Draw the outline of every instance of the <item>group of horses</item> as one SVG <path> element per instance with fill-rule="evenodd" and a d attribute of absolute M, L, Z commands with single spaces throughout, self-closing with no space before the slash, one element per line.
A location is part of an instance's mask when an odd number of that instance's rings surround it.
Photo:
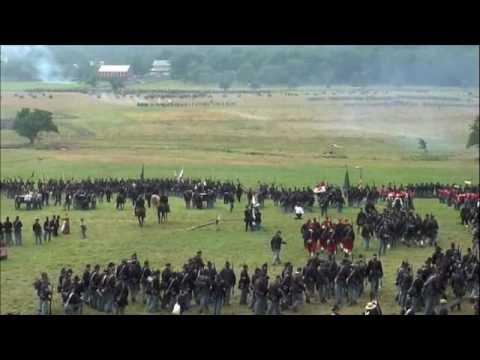
<path fill-rule="evenodd" d="M 170 209 L 168 202 L 168 197 L 165 195 L 152 194 L 148 203 L 148 205 L 156 209 L 158 222 L 159 224 L 162 223 L 167 222 Z M 138 220 L 140 226 L 144 225 L 146 214 L 145 200 L 143 195 L 139 195 L 134 202 L 134 213 Z M 124 193 L 121 192 L 117 194 L 116 203 L 116 210 L 123 210 L 126 202 L 126 197 Z"/>

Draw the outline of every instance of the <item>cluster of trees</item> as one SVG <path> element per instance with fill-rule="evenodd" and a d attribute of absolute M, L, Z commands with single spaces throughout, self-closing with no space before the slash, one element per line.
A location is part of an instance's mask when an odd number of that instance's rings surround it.
<path fill-rule="evenodd" d="M 218 84 L 223 88 L 228 88 L 232 83 L 249 84 L 253 87 L 277 85 L 294 87 L 300 85 L 348 84 L 361 86 L 374 84 L 387 85 L 473 86 L 478 86 L 479 72 L 479 54 L 478 47 L 472 46 L 48 46 L 53 57 L 63 70 L 65 76 L 94 84 L 94 78 L 89 61 L 93 59 L 113 64 L 131 64 L 135 74 L 143 75 L 148 72 L 154 59 L 166 59 L 171 61 L 171 74 L 174 79 L 201 84 Z M 25 61 L 2 63 L 2 67 L 8 67 L 5 73 L 10 76 L 26 79 L 33 70 L 28 64 L 31 59 Z"/>
<path fill-rule="evenodd" d="M 18 112 L 14 121 L 13 129 L 17 132 L 17 134 L 28 139 L 31 145 L 33 145 L 38 136 L 42 132 L 53 132 L 58 133 L 58 129 L 53 120 L 53 114 L 47 111 L 36 109 L 32 111 L 28 108 L 24 108 Z"/>

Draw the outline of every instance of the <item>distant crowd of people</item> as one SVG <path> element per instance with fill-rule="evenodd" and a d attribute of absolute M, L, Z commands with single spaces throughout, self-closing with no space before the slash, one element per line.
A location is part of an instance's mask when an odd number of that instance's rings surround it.
<path fill-rule="evenodd" d="M 47 216 L 42 223 L 39 218 L 36 218 L 32 226 L 33 239 L 34 239 L 36 245 L 41 245 L 46 242 L 50 242 L 53 237 L 57 237 L 61 234 L 66 235 L 70 234 L 70 218 L 66 214 L 62 220 L 59 215 L 54 215 L 50 217 Z M 19 216 L 16 216 L 15 220 L 12 222 L 8 216 L 7 216 L 4 222 L 0 222 L 0 244 L 10 247 L 11 246 L 23 246 L 23 227 L 24 225 Z M 79 226 L 81 237 L 86 239 L 87 227 L 84 219 L 81 217 Z"/>

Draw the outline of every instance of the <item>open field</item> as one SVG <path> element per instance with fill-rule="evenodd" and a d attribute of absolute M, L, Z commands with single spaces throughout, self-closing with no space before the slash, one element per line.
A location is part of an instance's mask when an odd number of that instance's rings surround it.
<path fill-rule="evenodd" d="M 358 101 L 328 99 L 341 93 L 347 97 L 348 88 L 303 89 L 308 95 L 289 96 L 275 92 L 271 97 L 251 95 L 215 95 L 214 100 L 234 102 L 234 106 L 137 107 L 136 102 L 145 98 L 116 97 L 110 94 L 92 95 L 73 93 L 52 93 L 52 97 L 15 97 L 14 92 L 25 90 L 25 85 L 4 87 L 2 82 L 1 119 L 10 119 L 24 106 L 52 111 L 61 134 L 46 134 L 34 148 L 25 147 L 26 141 L 7 128 L 1 130 L 1 177 L 46 177 L 138 177 L 143 163 L 146 177 L 172 176 L 175 170 L 185 168 L 185 176 L 239 180 L 252 187 L 259 180 L 289 185 L 310 186 L 321 180 L 343 184 L 346 164 L 349 168 L 351 184 L 359 181 L 357 166 L 363 167 L 363 182 L 378 184 L 420 182 L 462 183 L 466 179 L 478 184 L 478 152 L 465 148 L 469 125 L 478 113 L 478 97 L 470 102 L 463 89 L 428 89 L 428 95 L 420 88 L 391 90 L 403 95 L 462 97 L 461 102 L 472 106 L 456 107 L 441 100 L 427 100 L 435 104 L 426 106 L 384 105 L 344 105 Z M 100 204 L 98 210 L 90 212 L 72 211 L 72 232 L 71 236 L 58 238 L 40 248 L 34 246 L 30 230 L 34 218 L 64 213 L 59 207 L 36 212 L 14 211 L 13 201 L 1 197 L 0 217 L 20 215 L 24 223 L 25 246 L 19 249 L 11 248 L 9 260 L 1 263 L 1 313 L 18 312 L 24 314 L 35 313 L 36 298 L 32 285 L 34 278 L 45 269 L 56 282 L 60 268 L 67 265 L 80 272 L 85 264 L 117 262 L 137 251 L 141 261 L 148 258 L 154 267 L 161 267 L 168 261 L 177 268 L 199 249 L 220 268 L 225 260 L 233 261 L 236 271 L 244 261 L 251 268 L 271 259 L 269 241 L 275 230 L 282 229 L 288 243 L 281 259 L 302 266 L 306 259 L 299 231 L 300 224 L 268 202 L 264 211 L 265 230 L 255 233 L 244 233 L 241 205 L 237 204 L 233 214 L 229 214 L 223 202 L 218 202 L 215 210 L 185 210 L 183 202 L 172 198 L 172 213 L 168 225 L 157 225 L 149 211 L 145 228 L 138 228 L 129 203 L 125 212 L 115 212 L 113 204 Z M 452 241 L 459 242 L 463 250 L 471 245 L 470 235 L 458 222 L 458 213 L 434 200 L 416 200 L 415 205 L 422 217 L 426 212 L 436 214 L 440 227 L 440 244 L 444 249 Z M 405 258 L 417 269 L 433 249 L 400 248 L 391 251 L 383 260 L 386 274 L 381 292 L 382 306 L 386 313 L 396 313 L 400 309 L 393 303 L 395 270 Z M 188 227 L 212 220 L 217 215 L 239 221 L 222 224 L 218 232 L 212 227 L 190 232 L 185 231 Z M 304 308 L 304 314 L 327 314 L 330 306 L 313 304 Z M 79 235 L 79 217 L 86 218 L 89 239 L 82 241 Z M 324 157 L 330 143 L 340 146 L 336 158 Z M 365 296 L 359 306 L 343 308 L 342 313 L 360 314 Z M 418 149 L 418 137 L 426 139 L 429 151 L 425 155 Z M 235 305 L 223 312 L 241 314 L 250 312 Z M 143 313 L 142 306 L 129 306 L 126 313 Z M 345 215 L 352 220 L 356 217 L 357 209 L 347 209 Z M 57 296 L 53 312 L 62 313 Z M 462 314 L 474 313 L 469 306 L 463 306 Z M 354 254 L 365 253 L 357 242 Z M 321 101 L 307 100 L 313 96 L 325 96 Z M 365 254 L 370 257 L 376 249 Z M 439 107 L 442 102 L 450 106 Z"/>

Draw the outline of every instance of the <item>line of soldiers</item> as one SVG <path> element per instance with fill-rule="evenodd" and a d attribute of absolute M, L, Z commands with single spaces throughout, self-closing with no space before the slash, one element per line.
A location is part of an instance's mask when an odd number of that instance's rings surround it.
<path fill-rule="evenodd" d="M 452 243 L 450 248 L 444 252 L 441 248 L 437 246 L 432 256 L 426 259 L 425 264 L 414 274 L 413 268 L 407 261 L 403 261 L 397 272 L 395 284 L 397 288 L 396 300 L 401 309 L 401 314 L 412 315 L 420 313 L 423 309 L 424 315 L 445 314 L 456 309 L 460 311 L 464 296 L 468 296 L 476 305 L 475 311 L 478 315 L 479 283 L 480 267 L 478 258 L 468 247 L 466 255 L 462 256 L 459 248 Z M 453 297 L 449 303 L 447 291 L 450 286 Z"/>
<path fill-rule="evenodd" d="M 4 242 L 8 246 L 22 246 L 22 232 L 23 224 L 18 215 L 12 223 L 8 215 L 3 223 L 0 220 L 0 242 Z"/>
<path fill-rule="evenodd" d="M 99 202 L 103 202 L 105 196 L 107 203 L 111 201 L 112 193 L 118 193 L 122 188 L 133 203 L 139 194 L 145 194 L 148 200 L 154 191 L 158 193 L 173 194 L 182 198 L 187 191 L 195 191 L 196 186 L 204 194 L 210 189 L 217 198 L 235 195 L 239 203 L 243 193 L 255 193 L 262 207 L 264 199 L 271 199 L 276 206 L 280 205 L 287 211 L 293 211 L 293 207 L 298 203 L 308 209 L 312 207 L 315 201 L 315 196 L 311 187 L 293 188 L 258 181 L 256 189 L 247 189 L 241 185 L 238 179 L 236 183 L 230 180 L 224 181 L 209 179 L 169 177 L 146 179 L 91 178 L 83 179 L 51 179 L 34 181 L 30 179 L 1 179 L 0 184 L 0 192 L 6 193 L 7 197 L 12 198 L 18 195 L 38 190 L 42 196 L 42 204 L 49 205 L 49 199 L 54 199 L 54 206 L 62 203 L 62 194 L 69 194 L 71 198 L 75 193 L 82 191 L 95 197 Z M 414 192 L 415 197 L 432 197 L 438 189 L 451 187 L 451 185 L 431 184 L 410 184 L 397 186 L 390 184 L 379 187 L 366 185 L 347 189 L 343 197 L 338 186 L 327 186 L 326 194 L 317 194 L 323 205 L 325 202 L 336 207 L 343 206 L 344 196 L 348 201 L 350 206 L 360 206 L 361 201 L 366 199 L 369 203 L 374 203 L 381 197 L 384 201 L 389 192 L 406 191 Z M 473 191 L 479 187 L 465 186 L 465 191 Z"/>
<path fill-rule="evenodd" d="M 374 237 L 379 240 L 379 255 L 385 254 L 387 249 L 391 247 L 395 247 L 400 243 L 404 243 L 408 246 L 417 245 L 422 247 L 426 243 L 432 246 L 436 245 L 437 241 L 439 226 L 437 221 L 433 214 L 427 214 L 423 220 L 419 214 L 409 210 L 399 209 L 394 207 L 390 208 L 384 208 L 382 212 L 378 212 L 372 204 L 367 204 L 364 211 L 362 208 L 356 218 L 357 229 L 363 240 L 365 249 L 369 249 L 371 239 Z"/>
<path fill-rule="evenodd" d="M 141 267 L 135 253 L 129 260 L 124 260 L 117 266 L 111 262 L 102 272 L 100 265 L 86 266 L 81 277 L 73 274 L 71 269 L 62 268 L 58 281 L 57 291 L 60 295 L 66 314 L 82 314 L 84 303 L 95 310 L 111 314 L 124 314 L 128 303 L 142 301 L 148 313 L 154 313 L 164 310 L 171 312 L 178 308 L 179 315 L 197 305 L 199 314 L 209 313 L 212 306 L 215 315 L 221 314 L 223 306 L 228 306 L 233 295 L 237 280 L 233 267 L 227 262 L 222 270 L 217 272 L 215 265 L 209 261 L 205 264 L 200 251 L 184 264 L 181 271 L 173 271 L 171 264 L 166 264 L 164 270 L 151 269 L 148 260 Z M 370 299 L 377 299 L 381 280 L 383 276 L 382 264 L 375 255 L 366 265 L 362 255 L 354 262 L 346 256 L 339 264 L 333 255 L 323 260 L 317 255 L 309 260 L 305 267 L 294 269 L 291 263 L 286 263 L 281 275 L 276 276 L 274 281 L 269 283 L 268 264 L 264 264 L 250 276 L 247 264 L 243 266 L 238 281 L 238 287 L 240 294 L 240 305 L 247 305 L 256 314 L 278 314 L 287 309 L 297 312 L 305 303 L 312 303 L 316 297 L 322 304 L 331 300 L 337 309 L 344 304 L 355 304 L 364 291 L 365 279 L 370 282 Z M 52 300 L 53 289 L 45 273 L 34 284 L 39 300 L 39 313 L 47 315 L 47 303 Z"/>
<path fill-rule="evenodd" d="M 339 246 L 343 252 L 349 254 L 352 252 L 355 238 L 355 232 L 352 224 L 349 223 L 348 219 L 337 219 L 337 223 L 334 223 L 330 218 L 326 217 L 322 223 L 318 222 L 316 218 L 310 219 L 300 227 L 300 231 L 304 242 L 304 246 L 312 258 L 316 252 L 326 252 L 329 254 L 336 254 Z"/>
<path fill-rule="evenodd" d="M 370 283 L 370 299 L 377 299 L 383 272 L 382 265 L 375 255 L 367 264 L 361 255 L 355 263 L 349 259 L 347 254 L 339 264 L 331 254 L 327 259 L 321 259 L 318 255 L 309 259 L 305 267 L 298 267 L 295 272 L 291 263 L 287 262 L 280 275 L 276 276 L 273 282 L 269 282 L 268 265 L 264 264 L 261 268 L 256 268 L 250 279 L 248 272 L 248 267 L 245 265 L 240 275 L 239 288 L 241 292 L 240 305 L 247 305 L 248 296 L 251 292 L 249 308 L 257 315 L 268 314 L 280 314 L 285 310 L 296 312 L 306 303 L 311 303 L 316 299 L 321 303 L 333 302 L 335 311 L 345 304 L 355 305 L 358 299 L 364 292 L 365 279 Z"/>

